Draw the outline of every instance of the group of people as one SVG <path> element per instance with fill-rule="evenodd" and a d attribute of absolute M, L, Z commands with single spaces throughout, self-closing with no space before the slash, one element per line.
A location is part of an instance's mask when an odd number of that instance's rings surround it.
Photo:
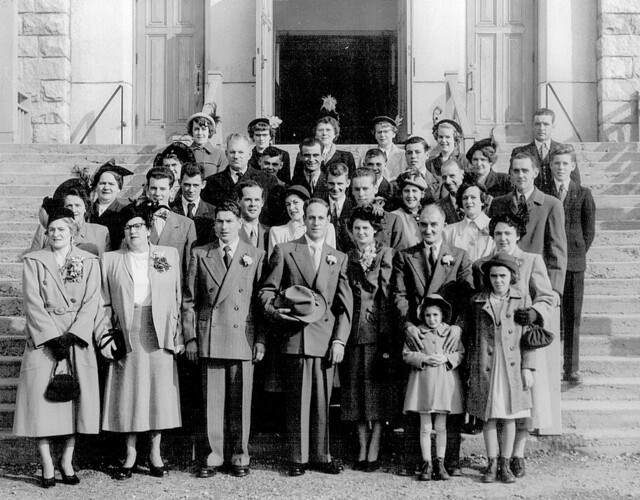
<path fill-rule="evenodd" d="M 113 477 L 129 480 L 139 463 L 137 437 L 149 433 L 148 468 L 154 477 L 168 474 L 161 453 L 161 431 L 183 426 L 196 456 L 198 477 L 207 479 L 223 468 L 239 478 L 250 474 L 251 401 L 267 402 L 269 394 L 284 393 L 289 475 L 298 477 L 310 469 L 338 475 L 344 467 L 330 453 L 329 408 L 334 384 L 340 387 L 342 421 L 355 423 L 359 446 L 354 469 L 376 471 L 386 423 L 403 428 L 404 454 L 398 474 L 443 481 L 460 474 L 460 436 L 463 426 L 481 421 L 489 460 L 482 480 L 511 482 L 525 474 L 524 452 L 529 431 L 551 426 L 548 368 L 547 349 L 522 348 L 521 338 L 534 324 L 560 336 L 560 301 L 565 349 L 564 377 L 579 385 L 578 342 L 586 253 L 593 240 L 595 207 L 589 189 L 581 187 L 574 148 L 550 140 L 555 114 L 544 108 L 533 115 L 534 143 L 513 151 L 508 174 L 493 171 L 497 146 L 491 138 L 476 142 L 465 155 L 461 128 L 454 120 L 442 120 L 432 127 L 439 154 L 431 159 L 426 139 L 414 136 L 406 140 L 403 151 L 394 144 L 398 124 L 391 117 L 375 117 L 371 128 L 377 143 L 357 165 L 353 154 L 335 147 L 341 129 L 335 116 L 322 116 L 292 162 L 287 152 L 272 145 L 279 120 L 262 118 L 250 122 L 247 134 L 230 134 L 224 152 L 211 145 L 217 120 L 198 112 L 187 121 L 193 144 L 172 143 L 155 159 L 140 197 L 125 204 L 117 200 L 125 177 L 133 172 L 111 161 L 100 167 L 91 180 L 71 178 L 44 201 L 31 253 L 24 255 L 24 289 L 27 337 L 17 396 L 14 433 L 38 438 L 43 487 L 53 487 L 56 464 L 65 484 L 78 484 L 72 463 L 76 434 L 122 433 L 127 454 Z M 72 374 L 80 391 L 65 403 L 49 398 L 49 387 L 57 373 Z M 53 438 L 63 437 L 63 452 L 57 465 L 51 455 Z M 430 443 L 435 430 L 435 457 Z"/>

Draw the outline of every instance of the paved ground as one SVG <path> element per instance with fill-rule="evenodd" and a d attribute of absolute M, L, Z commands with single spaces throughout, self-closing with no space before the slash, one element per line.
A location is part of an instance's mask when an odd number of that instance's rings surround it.
<path fill-rule="evenodd" d="M 484 463 L 484 457 L 475 453 L 465 458 L 462 477 L 446 482 L 423 483 L 395 475 L 395 465 L 392 460 L 387 461 L 379 472 L 368 474 L 351 470 L 347 461 L 345 472 L 338 476 L 328 476 L 315 471 L 298 478 L 290 478 L 284 474 L 284 464 L 270 457 L 278 454 L 278 439 L 273 439 L 257 451 L 253 470 L 247 478 L 239 479 L 222 473 L 208 480 L 195 479 L 184 457 L 173 455 L 170 460 L 172 469 L 168 477 L 160 479 L 149 476 L 144 468 L 129 481 L 117 482 L 110 478 L 111 468 L 98 458 L 93 445 L 78 449 L 76 461 L 81 484 L 77 486 L 66 486 L 60 483 L 52 489 L 44 490 L 39 487 L 38 476 L 40 472 L 34 441 L 10 439 L 0 442 L 0 498 L 30 499 L 35 498 L 88 499 L 174 499 L 269 498 L 369 499 L 406 498 L 439 499 L 599 499 L 640 498 L 640 454 L 629 454 L 622 456 L 591 456 L 573 452 L 553 451 L 538 448 L 527 461 L 528 475 L 512 485 L 497 484 L 487 485 L 480 482 L 480 470 Z M 164 451 L 167 456 L 171 455 L 169 439 Z"/>

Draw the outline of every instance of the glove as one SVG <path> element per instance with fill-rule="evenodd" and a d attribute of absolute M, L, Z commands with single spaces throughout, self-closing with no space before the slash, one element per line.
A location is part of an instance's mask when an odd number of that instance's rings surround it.
<path fill-rule="evenodd" d="M 540 317 L 538 313 L 535 309 L 528 307 L 530 308 L 525 308 L 517 309 L 514 314 L 514 318 L 515 322 L 523 326 L 534 324 L 538 319 Z"/>
<path fill-rule="evenodd" d="M 49 348 L 53 356 L 56 361 L 60 361 L 66 358 L 68 354 L 68 347 L 65 343 L 61 336 L 47 341 L 44 345 Z"/>

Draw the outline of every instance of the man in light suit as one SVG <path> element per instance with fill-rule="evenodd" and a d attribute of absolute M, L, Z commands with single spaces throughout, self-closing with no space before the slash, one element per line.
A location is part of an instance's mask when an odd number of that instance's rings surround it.
<path fill-rule="evenodd" d="M 424 336 L 417 327 L 421 322 L 417 314 L 418 307 L 426 296 L 436 293 L 442 296 L 450 303 L 454 305 L 449 336 L 456 341 L 445 342 L 445 349 L 455 349 L 462 329 L 455 323 L 460 323 L 461 309 L 471 295 L 473 282 L 471 263 L 467 252 L 456 247 L 451 247 L 441 238 L 446 225 L 444 212 L 437 204 L 431 204 L 423 208 L 419 217 L 419 225 L 423 239 L 421 243 L 397 253 L 394 259 L 393 285 L 396 309 L 400 327 L 404 334 L 404 342 L 413 350 L 420 351 L 423 346 L 422 341 Z M 445 458 L 445 466 L 450 475 L 461 475 L 459 456 L 461 426 L 464 419 L 457 415 L 450 415 L 447 419 L 447 452 Z M 415 418 L 407 417 L 405 424 L 405 462 L 399 471 L 400 475 L 413 475 L 419 453 L 418 424 Z"/>
<path fill-rule="evenodd" d="M 213 221 L 215 217 L 215 207 L 201 199 L 201 191 L 206 185 L 206 181 L 204 181 L 202 164 L 194 163 L 186 163 L 182 165 L 180 173 L 180 195 L 171 203 L 170 207 L 173 212 L 193 220 L 195 227 L 197 239 L 194 246 L 200 246 L 212 241 L 213 233 Z"/>
<path fill-rule="evenodd" d="M 332 459 L 329 448 L 329 406 L 333 381 L 334 366 L 343 360 L 345 346 L 350 332 L 353 298 L 348 282 L 346 254 L 333 249 L 324 242 L 329 220 L 329 205 L 324 200 L 312 198 L 306 206 L 304 219 L 307 231 L 303 237 L 291 242 L 276 245 L 270 264 L 270 270 L 261 290 L 260 298 L 266 314 L 279 324 L 280 331 L 284 331 L 280 350 L 282 354 L 287 406 L 286 424 L 291 444 L 291 465 L 289 471 L 290 477 L 303 475 L 309 463 L 325 473 L 338 474 L 341 470 L 339 464 Z M 294 285 L 302 285 L 312 290 L 326 301 L 327 307 L 323 317 L 311 324 L 294 321 L 287 314 L 291 310 L 275 307 L 274 303 L 280 292 Z"/>
<path fill-rule="evenodd" d="M 193 249 L 183 296 L 182 314 L 187 356 L 192 361 L 201 360 L 209 452 L 206 457 L 202 441 L 197 448 L 201 466 L 198 477 L 203 478 L 211 477 L 225 462 L 225 458 L 230 459 L 232 475 L 242 478 L 249 474 L 250 459 L 248 445 L 250 431 L 253 372 L 253 363 L 261 361 L 265 352 L 264 334 L 256 317 L 255 300 L 266 253 L 240 240 L 240 209 L 235 201 L 226 201 L 216 208 L 215 228 L 219 241 Z"/>
<path fill-rule="evenodd" d="M 535 181 L 535 186 L 540 189 L 546 189 L 548 185 L 553 180 L 549 164 L 549 152 L 559 144 L 552 140 L 551 136 L 555 126 L 555 114 L 553 110 L 546 108 L 541 108 L 535 111 L 533 118 L 533 125 L 534 141 L 526 145 L 514 148 L 511 155 L 512 160 L 516 154 L 524 152 L 528 153 L 537 161 L 540 170 L 540 174 Z M 571 180 L 580 185 L 580 170 L 576 167 L 571 174 Z"/>
<path fill-rule="evenodd" d="M 264 251 L 268 251 L 269 232 L 270 228 L 259 221 L 264 207 L 264 189 L 256 182 L 252 180 L 248 180 L 239 182 L 237 189 L 238 201 L 241 212 L 241 227 L 239 233 L 242 240 L 251 245 Z"/>
<path fill-rule="evenodd" d="M 185 275 L 191 250 L 197 238 L 194 222 L 188 218 L 173 212 L 168 208 L 172 185 L 175 181 L 173 172 L 168 167 L 153 167 L 146 173 L 146 198 L 158 208 L 154 214 L 154 220 L 149 242 L 154 245 L 175 247 L 178 251 L 180 261 L 181 277 Z"/>

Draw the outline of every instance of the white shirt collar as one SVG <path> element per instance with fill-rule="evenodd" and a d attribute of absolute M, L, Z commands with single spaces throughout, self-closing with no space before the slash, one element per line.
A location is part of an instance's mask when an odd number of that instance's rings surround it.
<path fill-rule="evenodd" d="M 194 216 L 197 211 L 199 207 L 200 202 L 200 198 L 199 197 L 196 201 L 190 202 L 189 202 L 183 198 L 182 199 L 182 205 L 184 213 L 187 214 L 188 212 L 188 204 L 190 203 L 194 203 L 194 208 L 193 210 Z"/>
<path fill-rule="evenodd" d="M 310 251 L 312 251 L 312 247 L 319 247 L 321 250 L 325 242 L 324 238 L 321 241 L 317 242 L 312 241 L 305 233 L 304 237 L 308 246 Z"/>
<path fill-rule="evenodd" d="M 340 200 L 335 201 L 331 198 L 329 198 L 331 210 L 335 205 L 338 215 L 340 215 L 346 199 L 346 195 Z"/>
<path fill-rule="evenodd" d="M 435 247 L 436 253 L 436 255 L 440 256 L 440 252 L 443 241 L 441 238 L 440 241 L 432 245 L 429 246 L 434 247 Z M 427 243 L 423 242 L 426 248 L 427 244 Z"/>
<path fill-rule="evenodd" d="M 531 189 L 521 194 L 524 194 L 526 200 L 530 200 L 529 199 L 535 189 L 535 187 L 534 185 Z M 518 197 L 520 196 L 520 192 L 518 191 L 516 191 Z"/>
<path fill-rule="evenodd" d="M 480 231 L 488 227 L 490 219 L 484 212 L 482 212 L 473 220 L 472 220 L 465 216 L 461 222 L 462 227 L 463 225 L 463 230 L 468 228 L 471 225 L 475 225 Z"/>
<path fill-rule="evenodd" d="M 238 236 L 235 239 L 228 243 L 225 243 L 220 240 L 219 242 L 220 246 L 220 251 L 222 255 L 223 257 L 224 255 L 224 247 L 229 245 L 230 249 L 230 255 L 232 258 L 235 254 L 240 240 Z"/>
<path fill-rule="evenodd" d="M 568 179 L 564 181 L 558 181 L 554 179 L 554 183 L 556 188 L 556 191 L 559 192 L 560 190 L 560 185 L 564 184 L 565 190 L 567 193 L 569 189 L 570 179 Z"/>
<path fill-rule="evenodd" d="M 534 139 L 535 145 L 537 150 L 539 151 L 542 144 L 546 144 L 545 145 L 547 149 L 547 152 L 550 151 L 550 145 L 551 139 L 546 140 L 548 141 L 540 142 Z"/>

